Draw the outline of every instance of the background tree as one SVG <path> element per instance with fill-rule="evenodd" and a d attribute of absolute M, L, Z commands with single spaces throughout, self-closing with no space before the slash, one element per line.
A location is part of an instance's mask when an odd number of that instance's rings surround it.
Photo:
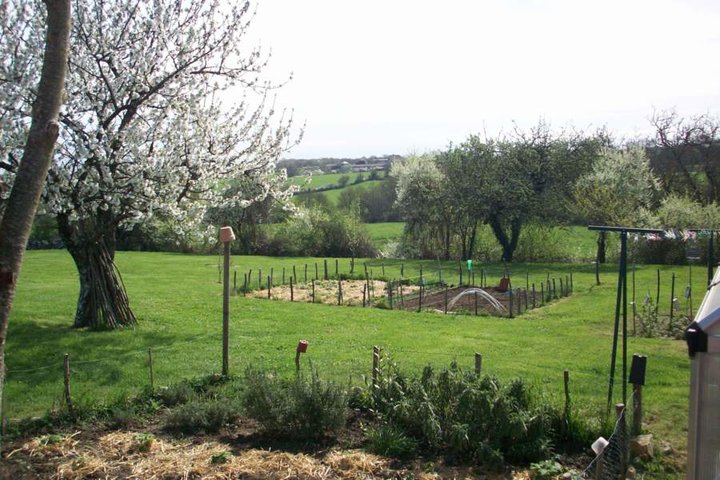
<path fill-rule="evenodd" d="M 434 155 L 426 154 L 424 155 L 411 155 L 401 161 L 393 162 L 391 169 L 391 176 L 397 179 L 397 204 L 405 223 L 405 235 L 420 251 L 421 256 L 434 256 L 439 247 L 443 253 L 442 258 L 450 259 L 452 219 L 451 215 L 453 208 L 451 201 L 448 179 L 438 167 Z"/>
<path fill-rule="evenodd" d="M 20 47 L 13 39 L 33 45 L 37 52 L 43 47 L 41 29 L 24 31 L 19 38 L 8 35 L 31 13 L 21 2 L 5 2 L 0 7 L 0 33 L 3 40 L 0 44 L 0 101 L 4 110 L 0 115 L 0 134 L 3 140 L 10 139 L 18 140 L 18 131 L 26 131 L 27 137 L 21 160 L 17 162 L 15 157 L 7 159 L 13 164 L 14 184 L 0 222 L 0 412 L 2 405 L 5 371 L 4 349 L 10 313 L 14 296 L 16 282 L 44 182 L 48 171 L 59 130 L 58 116 L 61 105 L 67 59 L 71 9 L 70 0 L 45 0 L 47 14 L 44 20 L 47 24 L 40 82 L 32 100 L 32 111 L 29 130 L 19 128 L 21 124 L 14 124 L 4 109 L 13 104 L 7 101 L 13 99 L 11 79 L 28 86 L 35 71 L 25 71 L 23 67 L 30 64 L 35 65 L 41 60 L 13 55 L 13 51 Z M 38 10 L 35 15 L 43 17 Z M 12 63 L 20 59 L 23 63 Z"/>
<path fill-rule="evenodd" d="M 518 131 L 511 137 L 498 141 L 490 148 L 484 143 L 472 138 L 465 145 L 465 149 L 482 165 L 476 172 L 484 178 L 479 184 L 472 201 L 483 206 L 486 221 L 503 250 L 502 259 L 511 262 L 524 225 L 533 221 L 545 223 L 558 222 L 567 218 L 575 181 L 591 167 L 601 144 L 600 136 L 587 137 L 580 133 L 569 133 L 553 134 L 547 124 L 542 123 L 526 132 Z"/>
<path fill-rule="evenodd" d="M 708 114 L 699 115 L 688 118 L 682 118 L 674 111 L 659 111 L 652 116 L 651 122 L 655 128 L 655 138 L 650 141 L 648 147 L 652 167 L 658 174 L 667 193 L 673 193 L 690 198 L 703 204 L 707 204 L 720 201 L 720 120 Z"/>
<path fill-rule="evenodd" d="M 205 0 L 138 2 L 134 0 L 78 0 L 72 25 L 71 60 L 68 64 L 68 103 L 60 118 L 63 128 L 45 194 L 46 207 L 57 216 L 59 232 L 78 269 L 81 286 L 74 326 L 116 326 L 132 324 L 135 320 L 113 262 L 116 231 L 157 214 L 175 221 L 176 228 L 196 228 L 207 206 L 223 202 L 221 178 L 242 178 L 246 188 L 231 200 L 242 207 L 271 196 L 283 198 L 288 192 L 282 188 L 285 175 L 274 172 L 277 158 L 288 145 L 291 120 L 265 106 L 265 97 L 273 86 L 259 77 L 267 61 L 259 50 L 240 48 L 252 20 L 248 2 Z M 20 122 L 27 114 L 29 92 L 24 85 L 12 85 L 14 111 L 9 121 Z M 17 36 L 37 22 L 32 16 L 10 33 Z M 12 159 L 20 145 L 11 141 L 5 146 L 6 158 Z M 25 55 L 32 46 L 21 44 L 17 56 Z M 241 101 L 231 105 L 230 96 L 243 96 Z"/>
<path fill-rule="evenodd" d="M 661 185 L 651 169 L 645 149 L 639 146 L 632 146 L 625 150 L 605 148 L 592 167 L 592 171 L 580 178 L 575 187 L 575 204 L 579 213 L 591 224 L 624 226 L 643 225 L 647 223 L 651 211 L 658 205 L 661 195 Z M 599 232 L 597 246 L 597 261 L 603 264 L 606 260 L 606 232 Z"/>

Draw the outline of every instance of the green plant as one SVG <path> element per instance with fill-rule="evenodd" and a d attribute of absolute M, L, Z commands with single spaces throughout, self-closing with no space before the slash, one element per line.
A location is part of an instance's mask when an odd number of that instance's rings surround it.
<path fill-rule="evenodd" d="M 239 416 L 239 409 L 235 402 L 225 399 L 216 399 L 212 400 L 194 400 L 190 402 L 179 406 L 170 412 L 165 421 L 165 428 L 171 431 L 175 431 L 188 434 L 203 433 L 216 433 L 224 426 L 236 420 Z"/>
<path fill-rule="evenodd" d="M 63 435 L 57 434 L 50 434 L 42 436 L 38 439 L 38 443 L 43 446 L 52 445 L 58 444 L 63 442 L 65 438 Z"/>
<path fill-rule="evenodd" d="M 316 369 L 312 367 L 309 379 L 300 373 L 293 379 L 282 379 L 274 375 L 252 369 L 246 370 L 245 381 L 246 387 L 242 396 L 242 403 L 248 415 L 257 420 L 267 433 L 277 438 L 294 439 L 318 439 L 327 434 L 334 434 L 344 425 L 346 418 L 347 397 L 344 391 L 334 383 L 322 381 L 319 377 Z"/>
<path fill-rule="evenodd" d="M 554 459 L 548 459 L 530 465 L 531 477 L 534 480 L 551 480 L 559 475 L 563 473 L 563 466 Z"/>
<path fill-rule="evenodd" d="M 367 436 L 368 444 L 367 448 L 370 452 L 382 455 L 400 458 L 406 458 L 415 454 L 419 443 L 414 439 L 407 436 L 399 429 L 391 425 L 382 425 L 369 429 Z"/>
<path fill-rule="evenodd" d="M 223 451 L 223 452 L 216 453 L 211 456 L 211 464 L 224 464 L 229 462 L 232 457 L 231 453 L 227 451 Z"/>
<path fill-rule="evenodd" d="M 149 452 L 156 440 L 156 438 L 154 434 L 147 432 L 139 433 L 134 436 L 132 450 L 139 452 Z"/>

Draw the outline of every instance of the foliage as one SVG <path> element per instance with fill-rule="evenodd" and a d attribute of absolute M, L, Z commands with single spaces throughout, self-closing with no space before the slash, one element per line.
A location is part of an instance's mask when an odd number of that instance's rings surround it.
<path fill-rule="evenodd" d="M 300 373 L 293 379 L 283 379 L 269 373 L 248 369 L 245 375 L 245 387 L 242 398 L 243 405 L 248 415 L 257 420 L 265 431 L 270 435 L 277 438 L 305 440 L 316 440 L 328 435 L 334 435 L 345 424 L 346 418 L 347 397 L 344 391 L 334 383 L 321 380 L 314 367 L 309 378 Z"/>
<path fill-rule="evenodd" d="M 367 433 L 367 439 L 368 443 L 367 448 L 370 452 L 381 455 L 399 458 L 406 458 L 417 454 L 418 442 L 414 439 L 407 436 L 399 429 L 391 425 L 383 424 L 370 428 Z"/>
<path fill-rule="evenodd" d="M 530 464 L 531 478 L 534 480 L 551 480 L 563 473 L 564 469 L 560 463 L 553 459 L 549 459 Z"/>
<path fill-rule="evenodd" d="M 387 422 L 412 437 L 421 440 L 431 448 L 483 463 L 489 466 L 501 468 L 505 461 L 518 462 L 530 461 L 546 458 L 550 451 L 552 433 L 550 427 L 551 417 L 549 408 L 533 405 L 530 390 L 522 380 L 515 380 L 504 386 L 494 377 L 465 373 L 454 364 L 436 374 L 430 366 L 426 367 L 420 378 L 408 378 L 403 375 L 391 364 L 385 363 L 381 371 L 380 387 L 375 396 L 376 408 Z"/>
<path fill-rule="evenodd" d="M 233 456 L 232 453 L 228 452 L 229 451 L 225 451 L 217 453 L 216 453 L 211 456 L 211 461 L 210 459 L 211 464 L 224 464 L 229 462 Z"/>
<path fill-rule="evenodd" d="M 720 201 L 720 163 L 717 159 L 720 155 L 720 119 L 710 114 L 702 114 L 686 118 L 679 116 L 675 110 L 655 112 L 650 120 L 655 130 L 655 137 L 649 141 L 648 149 L 653 168 L 660 176 L 667 193 L 688 197 L 704 205 Z"/>
<path fill-rule="evenodd" d="M 73 3 L 71 42 L 66 84 L 67 102 L 60 116 L 60 138 L 44 195 L 44 206 L 58 219 L 60 235 L 77 263 L 81 285 L 75 326 L 128 325 L 135 322 L 113 262 L 116 228 L 124 229 L 158 214 L 173 222 L 174 230 L 197 231 L 208 205 L 222 202 L 245 206 L 268 197 L 286 198 L 294 188 L 285 186 L 285 173 L 274 170 L 278 156 L 288 148 L 292 120 L 265 105 L 265 94 L 277 86 L 261 79 L 267 60 L 258 48 L 246 50 L 244 46 L 252 15 L 249 2 L 209 0 L 138 2 L 131 0 L 81 0 Z M 7 76 L 0 99 L 4 119 L 0 124 L 0 158 L 17 158 L 29 123 L 31 105 L 35 95 L 27 80 L 40 70 L 42 38 L 25 38 L 27 31 L 40 31 L 44 17 L 40 1 L 16 2 L 2 10 L 3 43 L 14 46 L 3 65 L 16 70 Z M 221 182 L 225 178 L 242 179 L 241 190 L 233 198 L 224 198 Z M 2 162 L 4 183 L 13 183 L 17 162 Z M 241 103 L 231 104 L 222 93 L 240 91 L 245 95 Z"/>
<path fill-rule="evenodd" d="M 599 157 L 594 163 L 591 171 L 578 179 L 574 191 L 576 206 L 589 223 L 599 225 L 633 225 L 642 224 L 647 217 L 647 211 L 654 210 L 659 201 L 661 184 L 650 167 L 648 158 L 643 148 L 639 146 L 631 146 L 624 150 L 604 148 Z"/>
<path fill-rule="evenodd" d="M 356 212 L 346 212 L 336 211 L 328 213 L 315 209 L 299 209 L 297 213 L 286 222 L 283 228 L 277 229 L 266 248 L 267 253 L 284 256 L 314 256 L 373 257 L 376 253 L 369 236 L 360 222 Z"/>
<path fill-rule="evenodd" d="M 179 406 L 170 411 L 165 420 L 165 427 L 167 430 L 179 432 L 187 434 L 206 433 L 216 433 L 223 427 L 235 421 L 240 415 L 240 410 L 238 405 L 229 399 L 225 398 L 221 399 L 212 399 L 194 400 Z"/>
<path fill-rule="evenodd" d="M 133 450 L 144 453 L 151 451 L 152 447 L 156 440 L 156 438 L 154 434 L 148 432 L 144 432 L 135 435 L 133 441 Z"/>

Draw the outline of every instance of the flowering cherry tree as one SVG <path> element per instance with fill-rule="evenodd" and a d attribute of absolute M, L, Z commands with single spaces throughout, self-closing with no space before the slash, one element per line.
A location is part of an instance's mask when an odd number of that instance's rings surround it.
<path fill-rule="evenodd" d="M 77 0 L 73 2 L 74 14 L 66 91 L 66 103 L 60 115 L 60 137 L 44 194 L 45 208 L 56 216 L 60 234 L 77 267 L 81 285 L 74 326 L 115 327 L 136 323 L 114 262 L 115 232 L 156 215 L 175 220 L 178 229 L 197 229 L 207 206 L 230 201 L 242 206 L 270 197 L 287 198 L 284 173 L 276 173 L 276 160 L 291 144 L 292 117 L 277 112 L 267 99 L 275 86 L 261 77 L 267 59 L 258 48 L 246 48 L 245 39 L 252 17 L 249 2 L 210 0 Z M 35 94 L 30 80 L 41 61 L 41 45 L 23 33 L 42 21 L 40 1 L 15 0 L 2 3 L 2 41 L 15 47 L 7 49 L 12 58 L 4 58 L 0 96 L 0 173 L 3 184 L 12 185 L 23 137 L 29 125 L 29 109 Z M 232 199 L 221 198 L 225 180 L 241 179 L 242 190 Z"/>

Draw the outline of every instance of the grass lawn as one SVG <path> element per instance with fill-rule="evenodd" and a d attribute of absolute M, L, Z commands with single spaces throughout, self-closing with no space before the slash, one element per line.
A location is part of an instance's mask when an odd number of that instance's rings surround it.
<path fill-rule="evenodd" d="M 372 241 L 376 248 L 381 249 L 390 241 L 399 240 L 402 236 L 404 228 L 404 222 L 388 222 L 384 223 L 369 223 L 364 225 L 368 232 Z"/>
<path fill-rule="evenodd" d="M 558 406 L 563 399 L 563 369 L 570 369 L 570 391 L 574 408 L 590 415 L 605 409 L 616 287 L 616 265 L 602 267 L 602 285 L 594 286 L 594 270 L 590 264 L 512 265 L 514 284 L 524 286 L 526 273 L 532 283 L 574 272 L 575 295 L 512 319 L 462 316 L 306 304 L 235 297 L 231 298 L 231 373 L 239 374 L 249 364 L 292 374 L 297 340 L 308 339 L 310 346 L 302 361 L 314 363 L 325 376 L 358 383 L 370 374 L 372 345 L 380 345 L 405 371 L 418 373 L 424 365 L 446 366 L 455 359 L 461 366 L 472 368 L 474 351 L 483 353 L 483 370 L 505 379 L 520 376 L 530 381 Z M 61 402 L 63 353 L 71 355 L 73 396 L 76 402 L 90 402 L 136 391 L 148 383 L 148 348 L 153 349 L 156 386 L 221 370 L 221 286 L 218 282 L 219 257 L 156 253 L 118 252 L 117 262 L 139 321 L 138 328 L 110 333 L 71 329 L 77 290 L 77 274 L 66 251 L 29 251 L 25 261 L 10 322 L 6 352 L 8 379 L 6 391 L 6 417 L 15 418 L 40 414 Z M 628 352 L 648 355 L 647 383 L 644 390 L 647 430 L 681 450 L 686 448 L 689 360 L 682 340 L 629 338 Z M 322 259 L 247 257 L 233 257 L 233 268 L 240 278 L 251 268 L 255 279 L 259 268 L 265 278 L 272 268 L 278 284 L 283 266 L 289 274 L 295 264 L 298 278 L 302 281 L 306 264 L 312 278 L 316 261 L 322 276 Z M 421 262 L 370 260 L 367 267 L 378 277 L 384 265 L 387 276 L 397 277 L 402 263 L 407 277 L 417 276 Z M 661 313 L 668 310 L 670 274 L 676 272 L 678 285 L 686 285 L 688 268 L 661 266 Z M 648 290 L 654 297 L 656 266 L 639 266 L 636 275 L 639 301 Z M 438 264 L 443 267 L 445 279 L 454 284 L 458 262 L 443 263 L 422 261 L 425 278 L 437 275 Z M 694 273 L 695 310 L 704 292 L 705 270 L 696 266 Z M 491 283 L 497 283 L 503 271 L 500 265 L 485 265 Z M 349 259 L 340 259 L 340 272 L 349 271 Z M 617 385 L 614 400 L 619 401 L 620 389 Z M 327 265 L 334 274 L 334 258 Z"/>
<path fill-rule="evenodd" d="M 340 177 L 347 176 L 349 179 L 348 185 L 352 185 L 355 181 L 359 173 L 350 172 L 352 173 L 336 173 L 316 175 L 311 176 L 310 182 L 305 184 L 307 177 L 303 176 L 297 176 L 289 178 L 290 183 L 297 185 L 300 185 L 303 190 L 309 190 L 330 185 L 337 185 Z M 370 172 L 362 172 L 363 179 L 369 178 Z"/>

